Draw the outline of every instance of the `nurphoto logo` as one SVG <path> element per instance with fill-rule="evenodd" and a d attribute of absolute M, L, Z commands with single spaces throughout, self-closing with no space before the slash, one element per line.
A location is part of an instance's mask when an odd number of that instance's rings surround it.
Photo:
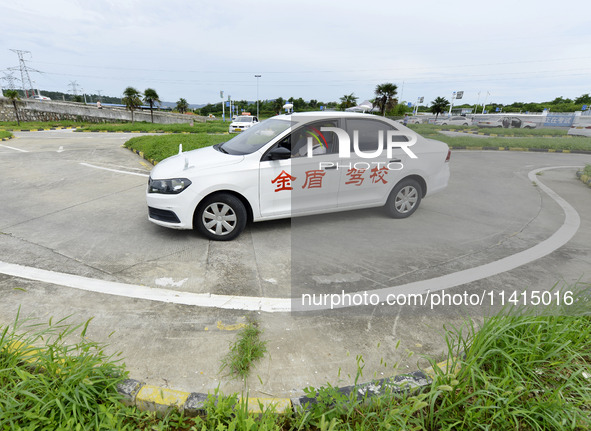
<path fill-rule="evenodd" d="M 387 159 L 393 159 L 393 148 L 401 148 L 407 156 L 413 159 L 417 158 L 416 154 L 409 148 L 417 142 L 416 136 L 409 136 L 399 131 L 394 130 L 378 131 L 378 144 L 375 151 L 361 151 L 359 144 L 359 131 L 353 130 L 353 149 L 356 156 L 363 159 L 373 159 L 381 157 L 385 146 Z M 378 165 L 378 169 L 384 167 L 389 170 L 402 170 L 404 166 L 401 160 L 395 159 L 388 162 L 362 162 L 348 163 L 320 162 L 319 167 L 321 169 L 331 168 L 364 169 L 369 169 L 371 165 Z M 332 132 L 336 134 L 338 142 L 339 154 L 339 159 L 347 159 L 351 158 L 351 140 L 349 134 L 344 130 L 338 127 L 321 127 L 319 132 Z M 307 137 L 307 158 L 313 158 L 315 154 L 314 149 L 314 140 L 312 136 Z M 399 136 L 406 138 L 406 141 L 395 140 Z"/>

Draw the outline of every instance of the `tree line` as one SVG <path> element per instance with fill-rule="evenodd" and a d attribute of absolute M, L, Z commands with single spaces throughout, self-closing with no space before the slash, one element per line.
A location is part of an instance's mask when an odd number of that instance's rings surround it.
<path fill-rule="evenodd" d="M 587 110 L 591 108 L 591 95 L 587 93 L 573 99 L 558 97 L 551 101 L 543 102 L 515 102 L 511 104 L 503 104 L 492 102 L 485 104 L 486 111 L 490 113 L 499 112 L 515 113 L 522 112 L 541 112 L 546 109 L 553 112 L 571 112 L 581 110 L 587 104 Z M 356 106 L 359 98 L 353 93 L 343 95 L 338 101 L 325 102 L 314 99 L 306 101 L 302 98 L 291 97 L 285 100 L 281 97 L 275 99 L 259 101 L 259 111 L 262 116 L 272 116 L 283 112 L 283 106 L 287 103 L 291 103 L 295 112 L 316 111 L 321 109 L 334 110 L 343 110 Z M 128 87 L 124 90 L 122 98 L 92 94 L 87 94 L 89 104 L 99 99 L 105 103 L 123 104 L 131 111 L 133 120 L 133 112 L 145 103 L 150 106 L 151 116 L 153 122 L 153 109 L 161 104 L 158 94 L 155 89 L 149 88 L 142 93 L 133 87 Z M 403 103 L 398 102 L 397 85 L 392 83 L 384 83 L 375 87 L 374 98 L 369 100 L 381 115 L 401 116 L 413 110 Z M 449 107 L 450 103 L 445 97 L 437 97 L 428 105 L 418 107 L 418 112 L 430 112 L 437 116 L 446 112 Z M 205 116 L 222 114 L 222 106 L 222 102 L 209 104 L 191 111 L 196 114 Z M 247 112 L 257 112 L 256 101 L 237 100 L 231 102 L 238 113 Z M 59 92 L 45 91 L 41 94 L 45 94 L 53 100 L 63 99 L 81 102 L 86 102 L 81 95 L 69 95 Z M 185 98 L 181 98 L 176 102 L 175 111 L 182 113 L 190 111 L 189 104 Z M 472 108 L 476 112 L 481 112 L 482 105 L 457 104 L 455 108 Z M 10 97 L 13 101 L 21 98 L 19 90 L 12 90 Z M 11 90 L 4 90 L 5 97 L 7 92 Z"/>

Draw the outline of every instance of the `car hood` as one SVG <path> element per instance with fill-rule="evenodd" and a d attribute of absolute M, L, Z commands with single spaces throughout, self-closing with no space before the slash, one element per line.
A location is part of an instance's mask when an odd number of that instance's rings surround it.
<path fill-rule="evenodd" d="M 158 179 L 177 178 L 187 176 L 198 171 L 235 164 L 241 162 L 245 157 L 241 155 L 232 155 L 223 153 L 211 147 L 208 147 L 200 149 L 184 152 L 168 158 L 157 164 L 152 170 L 150 176 L 154 179 Z"/>

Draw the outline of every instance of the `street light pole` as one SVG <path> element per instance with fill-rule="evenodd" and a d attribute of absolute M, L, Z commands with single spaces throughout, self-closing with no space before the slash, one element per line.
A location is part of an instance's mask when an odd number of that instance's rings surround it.
<path fill-rule="evenodd" d="M 456 92 L 455 90 L 452 94 L 450 107 L 449 114 L 447 115 L 451 116 L 452 111 L 453 107 L 453 102 L 456 97 Z"/>
<path fill-rule="evenodd" d="M 256 78 L 257 86 L 257 121 L 259 118 L 259 78 L 263 75 L 256 75 L 255 73 L 254 77 Z"/>

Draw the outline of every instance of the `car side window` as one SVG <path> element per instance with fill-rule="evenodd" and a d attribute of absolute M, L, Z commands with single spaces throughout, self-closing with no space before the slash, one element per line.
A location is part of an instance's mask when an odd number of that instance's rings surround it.
<path fill-rule="evenodd" d="M 358 133 L 359 150 L 365 152 L 373 152 L 377 150 L 379 145 L 379 138 L 380 132 L 383 136 L 383 144 L 385 149 L 386 143 L 386 134 L 388 130 L 399 130 L 392 125 L 381 121 L 369 119 L 347 119 L 346 125 L 346 129 L 351 139 L 351 149 L 353 152 L 354 138 L 354 132 Z M 397 142 L 406 142 L 409 140 L 404 136 L 400 136 L 394 135 L 392 141 Z"/>
<path fill-rule="evenodd" d="M 329 132 L 321 132 L 321 127 L 339 127 L 339 122 L 337 118 L 333 120 L 325 120 L 309 123 L 299 128 L 284 138 L 268 150 L 263 156 L 261 161 L 267 161 L 271 160 L 269 153 L 279 146 L 291 150 L 291 158 L 303 157 L 307 157 L 308 143 L 308 138 L 311 138 L 313 155 L 333 154 L 338 152 L 338 139 L 335 133 Z"/>
<path fill-rule="evenodd" d="M 313 155 L 330 154 L 338 153 L 338 138 L 336 134 L 331 132 L 321 132 L 322 127 L 338 127 L 339 123 L 338 119 L 329 119 L 308 123 L 294 131 L 291 136 L 292 152 L 292 157 L 304 157 L 308 156 L 308 141 L 311 141 L 312 147 Z"/>

